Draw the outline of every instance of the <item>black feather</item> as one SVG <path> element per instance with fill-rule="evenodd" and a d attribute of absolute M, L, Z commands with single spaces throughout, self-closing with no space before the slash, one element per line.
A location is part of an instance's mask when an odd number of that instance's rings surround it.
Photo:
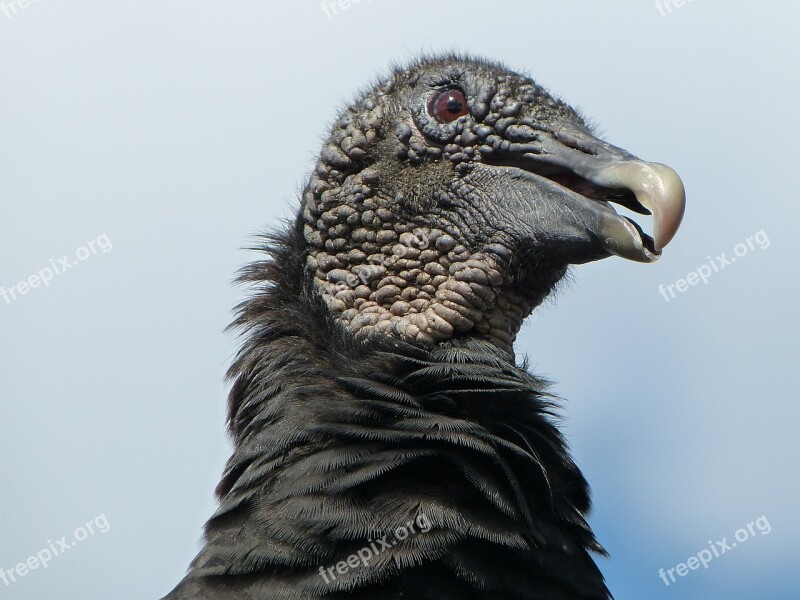
<path fill-rule="evenodd" d="M 206 544 L 194 562 L 189 575 L 167 599 L 212 598 L 248 599 L 369 598 L 460 599 L 609 598 L 590 551 L 602 552 L 584 519 L 589 507 L 587 486 L 553 423 L 554 399 L 546 393 L 546 384 L 508 361 L 508 356 L 487 341 L 464 339 L 428 349 L 388 338 L 357 342 L 337 324 L 302 278 L 303 241 L 297 226 L 266 240 L 262 249 L 271 257 L 243 270 L 241 281 L 255 284 L 257 292 L 240 306 L 236 327 L 248 334 L 229 375 L 234 383 L 230 398 L 230 428 L 236 447 L 218 489 L 221 506 L 206 526 Z M 326 583 L 319 573 L 423 514 L 431 530 L 412 536 L 376 556 L 367 567 L 354 568 Z"/>

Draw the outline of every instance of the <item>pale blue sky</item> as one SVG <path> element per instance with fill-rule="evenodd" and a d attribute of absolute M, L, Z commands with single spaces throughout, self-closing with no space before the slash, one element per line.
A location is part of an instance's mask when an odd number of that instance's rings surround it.
<path fill-rule="evenodd" d="M 794 596 L 800 492 L 797 390 L 798 204 L 795 177 L 798 154 L 797 4 L 785 1 L 765 5 L 697 0 L 660 11 L 654 1 L 580 2 L 573 0 L 435 3 L 418 0 L 365 0 L 329 17 L 319 2 L 99 1 L 6 1 L 0 3 L 0 285 L 8 289 L 44 269 L 58 270 L 63 255 L 76 265 L 8 302 L 0 296 L 0 332 L 2 497 L 0 501 L 0 568 L 9 569 L 44 550 L 85 535 L 66 553 L 6 586 L 0 578 L 0 599 L 33 600 L 56 598 L 135 600 L 159 598 L 177 582 L 197 549 L 203 522 L 215 508 L 212 493 L 229 450 L 224 428 L 226 387 L 222 379 L 237 344 L 224 330 L 243 291 L 230 285 L 236 269 L 256 256 L 242 249 L 259 232 L 290 216 L 321 139 L 341 103 L 393 62 L 425 50 L 458 49 L 505 61 L 584 110 L 607 140 L 649 160 L 667 163 L 682 175 L 689 193 L 685 224 L 658 264 L 644 266 L 614 258 L 573 270 L 572 283 L 531 318 L 516 346 L 566 400 L 563 429 L 593 489 L 592 525 L 613 558 L 598 560 L 618 600 L 708 598 L 782 600 Z M 672 568 L 764 515 L 772 528 L 665 586 L 657 570 Z M 748 238 L 764 239 L 723 269 L 666 302 L 658 290 L 739 249 Z"/>

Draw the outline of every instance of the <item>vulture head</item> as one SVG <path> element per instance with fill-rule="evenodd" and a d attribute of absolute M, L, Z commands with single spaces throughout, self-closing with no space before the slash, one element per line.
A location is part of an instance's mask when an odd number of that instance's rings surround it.
<path fill-rule="evenodd" d="M 267 257 L 244 268 L 241 279 L 254 285 L 254 293 L 241 304 L 235 324 L 245 338 L 230 372 L 229 427 L 235 448 L 217 488 L 219 508 L 206 524 L 204 546 L 168 600 L 307 600 L 317 598 L 359 600 L 607 599 L 611 597 L 591 553 L 603 553 L 586 520 L 590 506 L 588 486 L 554 423 L 556 402 L 543 382 L 514 361 L 513 342 L 524 319 L 552 290 L 570 266 L 615 255 L 645 264 L 656 260 L 675 234 L 684 211 L 684 188 L 675 172 L 662 164 L 645 162 L 597 137 L 577 112 L 526 77 L 494 63 L 467 57 L 427 57 L 395 71 L 339 113 L 304 189 L 297 217 L 284 231 L 267 236 L 261 249 Z M 614 210 L 614 204 L 652 219 L 651 234 Z"/>
<path fill-rule="evenodd" d="M 325 145 L 305 193 L 302 212 L 308 255 L 306 265 L 329 309 L 357 338 L 379 333 L 429 345 L 456 337 L 482 336 L 509 350 L 522 321 L 564 275 L 568 266 L 615 255 L 639 262 L 654 262 L 675 234 L 683 215 L 685 195 L 680 178 L 666 165 L 646 162 L 597 138 L 576 111 L 524 76 L 486 61 L 447 58 L 422 61 L 398 72 L 358 99 L 339 116 Z M 613 203 L 652 218 L 652 237 L 633 221 L 616 213 Z"/>

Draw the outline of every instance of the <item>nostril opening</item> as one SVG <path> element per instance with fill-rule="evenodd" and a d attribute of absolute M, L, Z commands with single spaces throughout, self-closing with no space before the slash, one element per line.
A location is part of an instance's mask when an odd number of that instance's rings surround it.
<path fill-rule="evenodd" d="M 595 156 L 598 154 L 597 149 L 583 141 L 581 138 L 567 133 L 557 132 L 554 135 L 558 141 L 569 148 L 591 156 Z"/>

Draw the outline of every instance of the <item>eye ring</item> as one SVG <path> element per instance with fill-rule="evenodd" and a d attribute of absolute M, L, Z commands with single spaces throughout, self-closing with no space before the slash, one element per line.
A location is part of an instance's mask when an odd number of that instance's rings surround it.
<path fill-rule="evenodd" d="M 435 92 L 428 101 L 428 113 L 440 123 L 450 123 L 465 115 L 469 114 L 469 109 L 465 95 L 463 91 L 457 88 L 452 88 Z"/>

